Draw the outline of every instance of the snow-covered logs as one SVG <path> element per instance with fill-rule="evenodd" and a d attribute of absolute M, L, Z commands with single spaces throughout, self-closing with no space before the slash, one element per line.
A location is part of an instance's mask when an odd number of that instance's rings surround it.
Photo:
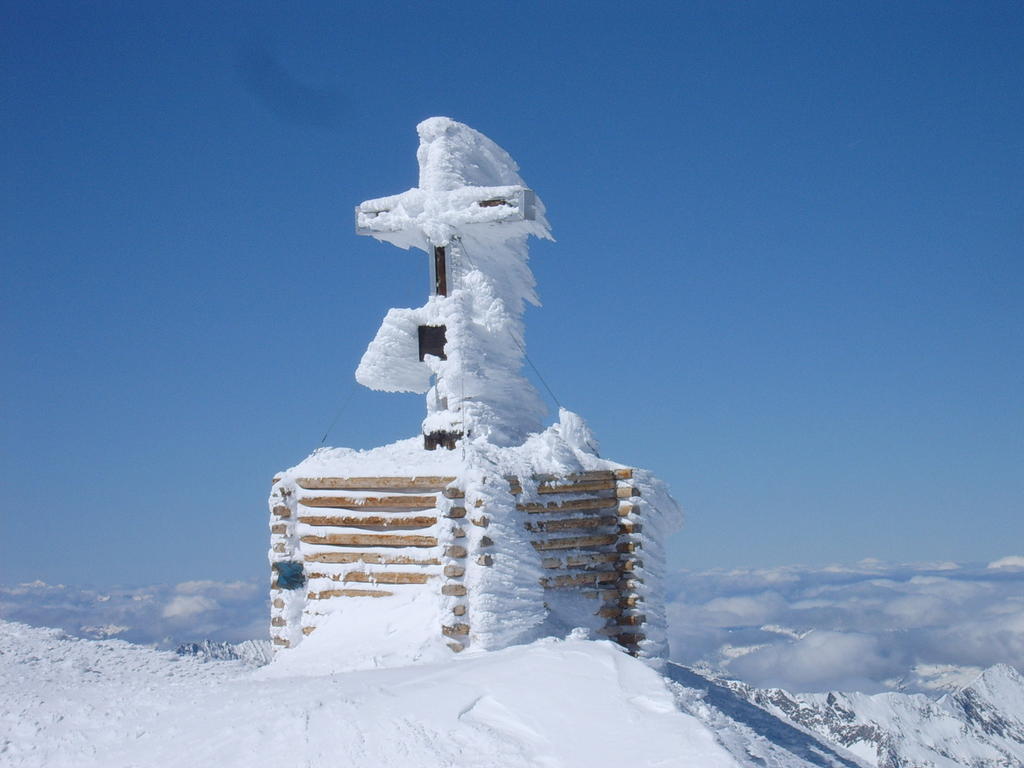
<path fill-rule="evenodd" d="M 334 613 L 346 614 L 349 621 L 360 622 L 358 602 L 400 596 L 403 602 L 422 591 L 445 606 L 434 632 L 455 652 L 473 643 L 473 614 L 486 611 L 496 595 L 480 592 L 481 580 L 471 574 L 512 556 L 489 535 L 492 517 L 507 518 L 509 510 L 491 509 L 479 495 L 467 509 L 464 482 L 454 476 L 321 477 L 276 478 L 271 498 L 272 636 L 276 647 L 295 646 Z M 544 590 L 542 627 L 561 628 L 585 627 L 599 637 L 611 638 L 635 655 L 646 655 L 646 626 L 641 501 L 630 467 L 533 476 L 523 480 L 513 475 L 480 480 L 480 487 L 502 482 L 513 499 L 526 539 L 536 554 L 534 563 L 502 562 L 507 568 L 543 573 L 535 583 Z M 374 628 L 366 627 L 366 637 L 374 636 Z"/>

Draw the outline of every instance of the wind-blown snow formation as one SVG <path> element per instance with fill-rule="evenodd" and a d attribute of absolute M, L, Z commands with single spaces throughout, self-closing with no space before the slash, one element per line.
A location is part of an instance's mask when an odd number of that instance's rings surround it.
<path fill-rule="evenodd" d="M 527 236 L 551 238 L 542 202 L 527 189 L 511 156 L 483 134 L 450 118 L 434 117 L 419 123 L 419 187 L 398 195 L 366 201 L 357 208 L 357 224 L 374 237 L 406 249 L 415 247 L 431 254 L 435 247 L 447 248 L 448 295 L 433 294 L 422 308 L 390 310 L 359 364 L 355 378 L 365 386 L 382 391 L 427 393 L 428 416 L 423 433 L 441 430 L 461 431 L 499 445 L 520 444 L 527 434 L 538 431 L 547 409 L 533 387 L 521 374 L 525 343 L 522 316 L 525 303 L 539 304 L 533 275 L 528 265 Z M 445 360 L 431 355 L 421 362 L 418 357 L 418 326 L 446 326 Z M 479 201 L 510 201 L 508 205 L 481 206 Z"/>

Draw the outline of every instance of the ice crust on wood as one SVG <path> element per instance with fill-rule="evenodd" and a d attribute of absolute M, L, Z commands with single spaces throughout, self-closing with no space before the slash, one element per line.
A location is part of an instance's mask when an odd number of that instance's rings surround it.
<path fill-rule="evenodd" d="M 357 381 L 377 391 L 414 392 L 428 395 L 423 432 L 460 435 L 455 450 L 426 450 L 420 437 L 361 452 L 343 448 L 322 449 L 281 475 L 271 499 L 272 510 L 292 493 L 291 519 L 303 477 L 452 477 L 459 504 L 441 498 L 432 512 L 438 523 L 415 533 L 408 548 L 391 550 L 393 555 L 432 561 L 424 589 L 346 582 L 355 578 L 350 571 L 320 569 L 304 590 L 283 592 L 278 627 L 288 627 L 281 641 L 291 645 L 277 654 L 282 664 L 302 666 L 325 654 L 343 659 L 347 669 L 425 661 L 449 656 L 452 639 L 474 650 L 494 650 L 583 627 L 597 638 L 621 632 L 638 639 L 639 650 L 650 659 L 667 653 L 661 582 L 664 565 L 663 541 L 682 524 L 682 513 L 662 482 L 646 471 L 633 469 L 630 482 L 640 496 L 629 501 L 639 518 L 622 525 L 613 479 L 609 521 L 600 524 L 599 542 L 574 546 L 558 541 L 559 555 L 578 557 L 598 546 L 612 560 L 599 560 L 606 582 L 594 581 L 590 597 L 578 589 L 552 588 L 552 565 L 544 569 L 536 516 L 518 506 L 544 501 L 538 489 L 541 476 L 565 478 L 581 472 L 623 470 L 628 468 L 600 457 L 597 440 L 581 417 L 562 408 L 554 425 L 543 428 L 547 410 L 535 389 L 521 374 L 525 353 L 523 313 L 527 303 L 539 304 L 528 262 L 527 237 L 551 238 L 543 204 L 519 176 L 515 160 L 486 136 L 448 118 L 432 118 L 419 124 L 419 187 L 397 195 L 365 201 L 356 210 L 357 230 L 405 249 L 424 250 L 432 261 L 443 246 L 448 295 L 440 291 L 419 308 L 391 308 L 356 370 Z M 299 552 L 319 558 L 325 539 L 294 532 L 308 530 L 271 515 L 272 533 L 292 538 L 274 545 L 271 562 L 284 562 Z M 626 614 L 600 612 L 602 598 L 618 588 L 614 583 L 601 594 L 595 588 L 612 581 L 638 585 L 623 588 L 642 605 L 642 617 L 632 601 L 623 609 L 643 624 L 640 633 L 625 631 L 618 617 Z M 419 326 L 445 326 L 444 359 L 428 354 L 419 360 Z M 642 557 L 628 557 L 629 569 L 614 571 L 620 543 L 633 547 L 629 525 L 642 526 Z M 354 586 L 387 597 L 340 594 Z M 580 501 L 571 491 L 560 499 Z M 360 536 L 361 543 L 383 540 Z"/>
<path fill-rule="evenodd" d="M 448 118 L 434 117 L 418 125 L 420 144 L 417 154 L 420 168 L 419 187 L 398 195 L 366 201 L 357 209 L 357 222 L 372 226 L 373 237 L 400 247 L 421 249 L 431 255 L 435 245 L 447 248 L 449 296 L 433 295 L 422 308 L 389 310 L 355 373 L 360 384 L 379 391 L 429 393 L 424 432 L 448 430 L 484 435 L 492 442 L 508 445 L 521 443 L 527 434 L 538 430 L 547 410 L 533 386 L 521 374 L 525 344 L 523 314 L 525 303 L 539 304 L 533 275 L 528 265 L 527 237 L 551 238 L 542 201 L 532 197 L 533 219 L 502 218 L 500 210 L 508 206 L 482 207 L 480 201 L 512 199 L 526 188 L 513 158 L 485 135 Z M 416 330 L 419 325 L 446 326 L 445 362 L 431 356 L 420 362 Z M 430 392 L 431 375 L 440 375 L 435 390 Z"/>
<path fill-rule="evenodd" d="M 492 564 L 481 568 L 469 557 L 462 582 L 469 593 L 461 599 L 436 593 L 402 600 L 331 600 L 320 609 L 326 611 L 313 635 L 301 639 L 297 649 L 283 650 L 277 656 L 287 665 L 322 667 L 316 657 L 330 655 L 332 668 L 354 669 L 431 661 L 451 654 L 439 626 L 452 622 L 452 606 L 460 601 L 469 604 L 473 649 L 493 650 L 553 635 L 560 636 L 578 626 L 594 625 L 594 601 L 584 601 L 575 591 L 544 590 L 540 583 L 542 554 L 532 546 L 526 529 L 527 513 L 520 510 L 505 478 L 511 476 L 524 480 L 523 499 L 540 500 L 532 476 L 564 476 L 586 471 L 623 469 L 624 465 L 598 457 L 595 439 L 581 417 L 562 408 L 558 422 L 530 436 L 518 446 L 498 446 L 481 437 L 463 439 L 456 451 L 426 451 L 418 437 L 369 450 L 323 448 L 281 475 L 279 483 L 287 485 L 307 477 L 382 477 L 399 475 L 456 477 L 465 496 L 457 502 L 488 516 L 487 528 L 464 524 L 466 537 L 457 542 L 471 552 L 478 551 L 484 535 L 492 542 L 486 549 Z M 632 501 L 641 506 L 644 530 L 642 566 L 635 574 L 643 583 L 645 621 L 643 648 L 649 657 L 660 658 L 667 654 L 666 619 L 662 597 L 664 563 L 663 541 L 682 524 L 682 512 L 661 481 L 648 472 L 634 469 L 632 482 L 642 494 Z M 270 552 L 271 560 L 286 558 L 285 554 Z M 307 661 L 283 661 L 294 656 Z"/>

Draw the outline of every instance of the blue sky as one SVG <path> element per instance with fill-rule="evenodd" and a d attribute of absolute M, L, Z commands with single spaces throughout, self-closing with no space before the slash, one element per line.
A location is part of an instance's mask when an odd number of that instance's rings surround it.
<path fill-rule="evenodd" d="M 107 584 L 256 577 L 265 570 L 266 496 L 272 472 L 303 459 L 348 400 L 327 443 L 367 447 L 416 433 L 422 399 L 352 389 L 352 371 L 387 307 L 420 305 L 426 290 L 426 260 L 353 234 L 352 205 L 415 185 L 415 123 L 437 113 L 469 123 L 509 150 L 547 205 L 557 242 L 535 244 L 532 261 L 544 306 L 527 313 L 529 354 L 563 404 L 587 417 L 608 456 L 659 471 L 688 511 L 688 528 L 671 543 L 673 566 L 703 568 L 882 559 L 984 561 L 1019 552 L 1024 535 L 1024 58 L 1020 54 L 1024 15 L 1019 3 L 385 3 L 91 4 L 3 3 L 0 125 L 2 217 L 0 436 L 8 488 L 1 501 L 0 580 Z"/>

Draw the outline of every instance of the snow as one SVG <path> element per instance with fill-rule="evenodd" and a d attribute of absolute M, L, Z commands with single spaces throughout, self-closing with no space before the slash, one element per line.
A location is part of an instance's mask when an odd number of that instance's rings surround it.
<path fill-rule="evenodd" d="M 1001 768 L 1024 765 L 1024 680 L 1016 670 L 1006 665 L 995 665 L 985 671 L 968 686 L 934 700 L 922 694 L 883 693 L 877 694 L 845 693 L 790 694 L 780 689 L 757 689 L 735 682 L 728 684 L 731 689 L 770 712 L 810 730 L 847 749 L 877 768 L 904 768 L 908 766 L 935 768 Z"/>
<path fill-rule="evenodd" d="M 353 670 L 400 666 L 416 663 L 436 662 L 452 657 L 443 637 L 438 631 L 441 595 L 430 591 L 417 591 L 403 594 L 399 593 L 386 599 L 360 599 L 357 611 L 338 610 L 325 615 L 317 625 L 317 631 L 305 638 L 296 647 L 280 650 L 272 664 L 259 672 L 259 677 L 267 679 L 300 675 L 321 675 Z"/>
<path fill-rule="evenodd" d="M 525 184 L 512 157 L 482 133 L 444 116 L 419 123 L 419 187 L 399 194 L 366 201 L 356 207 L 356 231 L 400 247 L 424 250 L 436 278 L 443 267 L 445 279 L 420 308 L 390 308 L 355 372 L 357 381 L 375 390 L 426 394 L 422 434 L 457 442 L 455 450 L 427 450 L 418 437 L 366 451 L 338 448 L 322 449 L 280 476 L 271 493 L 272 564 L 307 562 L 330 547 L 296 513 L 304 498 L 302 477 L 450 476 L 475 526 L 450 522 L 467 514 L 449 515 L 453 502 L 439 498 L 437 519 L 417 529 L 422 539 L 389 549 L 394 556 L 417 562 L 423 581 L 397 583 L 383 594 L 332 595 L 330 591 L 351 574 L 319 564 L 308 580 L 309 600 L 289 583 L 275 599 L 275 640 L 289 649 L 281 652 L 282 663 L 292 664 L 299 646 L 309 646 L 299 655 L 335 656 L 318 663 L 352 669 L 435 660 L 448 649 L 495 650 L 584 627 L 596 635 L 625 634 L 622 627 L 579 591 L 543 589 L 541 558 L 519 502 L 538 503 L 536 477 L 626 468 L 600 458 L 596 440 L 581 417 L 561 408 L 556 424 L 543 428 L 547 410 L 536 390 L 521 374 L 525 355 L 524 307 L 539 303 L 528 261 L 528 237 L 551 238 L 543 203 Z M 649 658 L 663 657 L 667 651 L 665 607 L 662 600 L 663 540 L 681 525 L 681 511 L 663 484 L 646 471 L 633 470 L 631 492 L 639 490 L 641 498 L 625 507 L 620 544 L 635 545 L 642 529 L 642 558 L 631 558 L 631 601 L 626 619 L 642 622 L 638 649 Z M 419 349 L 422 328 L 442 328 L 443 348 Z M 440 575 L 459 581 L 444 585 L 452 595 L 434 595 Z M 376 573 L 362 568 L 359 580 L 372 584 Z M 173 610 L 203 610 L 182 600 Z M 508 478 L 516 477 L 523 488 L 513 493 Z M 285 524 L 274 514 L 286 506 Z M 459 641 L 445 641 L 441 628 Z M 452 615 L 468 617 L 453 625 Z M 643 619 L 635 606 L 642 599 Z"/>
<path fill-rule="evenodd" d="M 525 344 L 522 316 L 525 303 L 539 303 L 528 263 L 527 237 L 551 238 L 542 203 L 525 185 L 511 156 L 486 136 L 449 118 L 434 117 L 418 125 L 420 186 L 398 195 L 366 201 L 356 209 L 357 230 L 400 247 L 422 249 L 432 256 L 434 247 L 446 247 L 448 295 L 432 295 L 421 308 L 390 309 L 356 370 L 357 381 L 370 388 L 383 391 L 427 394 L 427 412 L 423 432 L 456 431 L 502 445 L 518 445 L 529 433 L 538 431 L 547 409 L 531 384 L 521 374 Z M 446 327 L 445 360 L 432 355 L 419 360 L 417 328 L 424 325 Z M 479 205 L 490 200 L 505 201 L 497 205 Z"/>
<path fill-rule="evenodd" d="M 239 662 L 201 662 L 120 642 L 71 639 L 59 632 L 0 621 L 0 756 L 10 768 L 73 766 L 215 766 L 219 768 L 297 765 L 322 766 L 508 766 L 585 767 L 621 765 L 720 768 L 754 765 L 734 757 L 707 725 L 678 707 L 678 691 L 653 670 L 606 642 L 550 639 L 493 653 L 472 653 L 440 663 L 337 674 L 317 674 L 300 664 L 287 675 L 277 665 L 254 672 Z M 795 759 L 779 765 L 796 768 L 805 764 Z"/>
<path fill-rule="evenodd" d="M 478 568 L 469 560 L 463 582 L 467 586 L 472 647 L 493 650 L 565 633 L 581 625 L 596 631 L 604 620 L 594 615 L 593 603 L 573 592 L 547 593 L 541 586 L 541 555 L 530 543 L 525 524 L 526 512 L 520 511 L 504 477 L 511 475 L 524 479 L 524 500 L 533 500 L 530 478 L 539 475 L 564 475 L 583 471 L 621 469 L 623 465 L 598 457 L 596 440 L 581 417 L 562 408 L 558 421 L 543 431 L 529 435 L 519 446 L 500 446 L 480 437 L 462 440 L 459 450 L 424 451 L 421 439 L 413 438 L 363 452 L 344 448 L 322 448 L 296 466 L 280 474 L 279 487 L 291 487 L 301 477 L 427 475 L 459 477 L 467 508 L 484 510 L 490 522 L 486 529 L 469 524 L 459 544 L 473 551 L 485 534 L 491 541 L 492 565 Z M 297 613 L 288 624 L 294 628 L 288 639 L 300 648 L 308 644 L 344 661 L 323 661 L 330 669 L 358 669 L 436 659 L 449 651 L 438 629 L 451 613 L 452 599 L 428 594 L 418 597 L 324 601 L 315 609 L 326 613 L 316 620 L 317 631 L 306 638 L 299 633 Z M 645 638 L 641 645 L 646 655 L 655 659 L 667 656 L 667 621 L 663 598 L 664 540 L 682 524 L 682 512 L 662 482 L 646 471 L 634 470 L 633 484 L 642 491 L 636 500 L 644 526 L 643 564 L 636 574 L 643 579 Z M 300 611 L 299 598 L 287 592 L 282 597 Z M 332 646 L 318 640 L 324 631 L 331 633 Z M 271 552 L 271 558 L 288 559 L 292 554 Z M 288 659 L 297 649 L 280 651 L 281 659 Z M 359 491 L 347 491 L 346 495 L 359 497 Z M 281 503 L 274 495 L 270 506 Z"/>
<path fill-rule="evenodd" d="M 922 695 L 837 693 L 801 695 L 713 680 L 677 664 L 667 664 L 663 675 L 606 641 L 587 641 L 581 632 L 490 652 L 472 651 L 440 661 L 346 672 L 325 662 L 332 654 L 297 653 L 255 670 L 238 656 L 260 659 L 260 648 L 227 649 L 200 643 L 174 654 L 114 640 L 83 640 L 55 631 L 0 620 L 0 764 L 13 768 L 114 766 L 350 766 L 534 766 L 591 768 L 620 765 L 719 768 L 1007 768 L 1024 764 L 1024 678 L 1007 664 L 990 667 L 968 686 L 936 701 Z"/>

